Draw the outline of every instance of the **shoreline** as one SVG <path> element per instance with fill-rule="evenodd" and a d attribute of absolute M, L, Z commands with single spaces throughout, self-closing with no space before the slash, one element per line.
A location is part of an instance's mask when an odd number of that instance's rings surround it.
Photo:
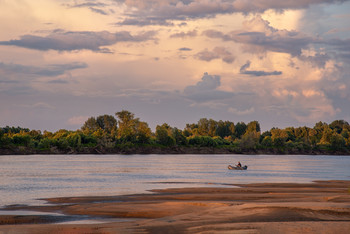
<path fill-rule="evenodd" d="M 330 181 L 316 181 L 312 183 L 273 183 L 231 184 L 238 187 L 201 187 L 156 189 L 150 191 L 153 193 L 113 196 L 73 197 L 50 198 L 46 199 L 50 206 L 8 206 L 5 210 L 12 211 L 21 210 L 43 212 L 51 212 L 64 214 L 63 218 L 89 217 L 93 219 L 105 219 L 108 223 L 84 224 L 57 224 L 54 217 L 43 215 L 32 216 L 20 215 L 0 215 L 0 232 L 31 233 L 133 233 L 196 233 L 205 232 L 214 233 L 218 232 L 257 233 L 316 233 L 320 231 L 336 233 L 344 233 L 350 230 L 350 180 L 341 181 L 334 180 Z M 125 219 L 125 221 L 113 221 L 113 219 Z"/>
<path fill-rule="evenodd" d="M 97 154 L 95 155 L 104 154 L 124 154 L 122 155 L 139 154 L 143 155 L 152 154 L 227 154 L 241 154 L 258 155 L 262 154 L 267 155 L 333 155 L 350 156 L 350 152 L 348 150 L 340 151 L 338 150 L 334 151 L 315 149 L 301 149 L 289 148 L 253 149 L 246 149 L 231 147 L 207 147 L 185 146 L 162 147 L 158 146 L 144 145 L 146 146 L 120 147 L 111 148 L 93 147 L 72 148 L 64 150 L 61 150 L 55 147 L 43 150 L 39 150 L 26 147 L 5 148 L 0 149 L 0 155 L 23 155 L 46 154 L 54 155 L 61 154 Z"/>

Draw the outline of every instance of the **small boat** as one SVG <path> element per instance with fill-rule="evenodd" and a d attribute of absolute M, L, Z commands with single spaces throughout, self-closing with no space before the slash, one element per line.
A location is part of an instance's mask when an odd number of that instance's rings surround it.
<path fill-rule="evenodd" d="M 242 167 L 236 166 L 234 166 L 228 165 L 228 169 L 231 170 L 247 170 L 248 166 L 246 165 Z"/>

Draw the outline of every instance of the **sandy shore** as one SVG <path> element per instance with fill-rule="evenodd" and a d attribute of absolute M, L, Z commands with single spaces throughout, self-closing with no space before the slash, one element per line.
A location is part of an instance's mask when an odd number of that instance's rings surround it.
<path fill-rule="evenodd" d="M 163 233 L 286 233 L 350 233 L 350 181 L 320 181 L 312 183 L 303 184 L 283 183 L 266 183 L 239 185 L 239 187 L 217 188 L 183 188 L 156 190 L 151 194 L 143 194 L 108 197 L 78 197 L 56 198 L 46 199 L 52 206 L 38 206 L 34 207 L 22 206 L 10 206 L 6 210 L 27 210 L 45 212 L 58 212 L 68 216 L 32 215 L 0 215 L 0 233 Z M 102 218 L 108 223 L 86 224 L 56 224 L 67 219 L 85 217 L 87 214 L 91 219 Z"/>

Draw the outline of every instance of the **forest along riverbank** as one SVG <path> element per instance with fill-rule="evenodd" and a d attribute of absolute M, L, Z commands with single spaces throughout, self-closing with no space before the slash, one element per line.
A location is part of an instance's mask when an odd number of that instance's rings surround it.
<path fill-rule="evenodd" d="M 334 150 L 333 151 L 318 149 L 285 148 L 258 149 L 254 148 L 221 147 L 218 147 L 174 146 L 170 147 L 147 145 L 136 145 L 132 146 L 117 146 L 112 148 L 94 147 L 86 147 L 63 149 L 58 149 L 57 147 L 41 150 L 22 146 L 3 149 L 0 148 L 0 155 L 22 155 L 45 154 L 245 154 L 260 155 L 258 154 L 273 155 L 287 154 L 294 155 L 350 155 L 350 151 Z"/>
<path fill-rule="evenodd" d="M 10 206 L 5 210 L 30 210 L 44 212 L 59 212 L 69 216 L 86 215 L 95 218 L 132 218 L 123 222 L 117 222 L 94 224 L 43 224 L 51 221 L 45 216 L 30 217 L 30 222 L 26 216 L 0 216 L 0 231 L 9 232 L 44 233 L 67 232 L 82 233 L 86 232 L 93 233 L 134 233 L 138 232 L 159 233 L 191 233 L 229 231 L 248 231 L 252 233 L 317 233 L 321 230 L 326 233 L 347 233 L 350 229 L 350 181 L 319 181 L 312 183 L 261 183 L 240 185 L 230 188 L 180 188 L 152 190 L 153 194 L 142 194 L 119 196 L 71 197 L 46 199 L 52 206 Z"/>
<path fill-rule="evenodd" d="M 125 110 L 116 113 L 118 120 L 109 115 L 89 118 L 80 129 L 74 131 L 62 129 L 55 132 L 42 131 L 18 127 L 0 127 L 0 154 L 125 154 L 246 154 L 297 154 L 350 155 L 350 124 L 344 120 L 335 120 L 330 124 L 319 122 L 312 128 L 308 127 L 288 127 L 284 129 L 274 128 L 268 131 L 262 132 L 258 121 L 252 121 L 247 124 L 243 122 L 234 123 L 229 121 L 217 121 L 210 119 L 202 118 L 197 123 L 187 124 L 183 130 L 164 124 L 156 127 L 156 131 L 152 132 L 147 123 L 141 121 L 130 112 Z"/>

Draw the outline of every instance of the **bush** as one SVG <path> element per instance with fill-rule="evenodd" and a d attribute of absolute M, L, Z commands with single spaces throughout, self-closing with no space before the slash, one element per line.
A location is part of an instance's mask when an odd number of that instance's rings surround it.
<path fill-rule="evenodd" d="M 208 136 L 197 136 L 189 138 L 189 143 L 190 145 L 194 145 L 204 147 L 214 147 L 218 145 L 218 144 L 212 137 Z"/>

